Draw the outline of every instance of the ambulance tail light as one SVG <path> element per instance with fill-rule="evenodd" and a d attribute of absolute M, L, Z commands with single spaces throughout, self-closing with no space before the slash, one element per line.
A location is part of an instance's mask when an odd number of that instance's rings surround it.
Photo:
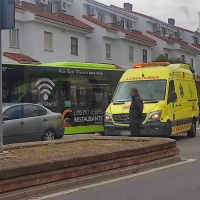
<path fill-rule="evenodd" d="M 136 69 L 134 68 L 141 68 L 151 66 L 167 66 L 171 64 L 168 62 L 150 62 L 148 63 L 142 63 L 134 64 L 133 63 L 132 68 Z"/>

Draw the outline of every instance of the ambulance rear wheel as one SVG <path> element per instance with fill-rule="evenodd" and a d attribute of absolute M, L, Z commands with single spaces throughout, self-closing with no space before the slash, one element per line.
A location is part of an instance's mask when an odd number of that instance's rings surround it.
<path fill-rule="evenodd" d="M 196 137 L 196 122 L 194 119 L 190 130 L 188 131 L 187 132 L 187 136 L 191 138 L 194 137 Z"/>

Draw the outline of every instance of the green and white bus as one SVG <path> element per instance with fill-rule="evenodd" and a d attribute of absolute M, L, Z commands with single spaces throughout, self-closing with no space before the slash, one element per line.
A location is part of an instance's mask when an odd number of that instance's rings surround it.
<path fill-rule="evenodd" d="M 62 113 L 63 119 L 63 124 L 65 128 L 65 134 L 73 134 L 88 133 L 103 132 L 103 119 L 104 113 L 109 103 L 118 82 L 125 70 L 117 69 L 114 65 L 104 64 L 85 63 L 69 62 L 54 62 L 56 63 L 51 63 L 36 65 L 14 64 L 3 64 L 3 102 L 9 103 L 10 102 L 25 102 L 41 104 L 53 111 Z"/>

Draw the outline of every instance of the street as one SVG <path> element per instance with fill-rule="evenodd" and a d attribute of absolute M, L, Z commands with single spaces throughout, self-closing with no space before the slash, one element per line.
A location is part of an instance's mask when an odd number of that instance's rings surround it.
<path fill-rule="evenodd" d="M 179 165 L 172 166 L 167 168 L 164 167 L 154 171 L 150 172 L 142 173 L 138 175 L 133 176 L 133 175 L 128 178 L 117 180 L 112 181 L 111 183 L 96 185 L 72 191 L 65 191 L 62 193 L 54 194 L 51 196 L 44 197 L 40 199 L 59 200 L 100 200 L 104 199 L 109 200 L 175 200 L 200 200 L 200 180 L 199 176 L 200 172 L 200 150 L 199 146 L 200 142 L 200 131 L 199 129 L 196 138 L 187 138 L 186 134 L 182 134 L 172 137 L 177 140 L 177 145 L 180 149 L 182 157 L 188 159 L 195 159 L 190 162 Z"/>

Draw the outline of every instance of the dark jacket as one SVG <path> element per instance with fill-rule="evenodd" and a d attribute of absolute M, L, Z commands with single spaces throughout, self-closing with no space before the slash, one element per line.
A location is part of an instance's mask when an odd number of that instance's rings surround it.
<path fill-rule="evenodd" d="M 132 96 L 132 101 L 130 106 L 129 117 L 130 121 L 132 119 L 142 119 L 143 106 L 143 102 L 141 98 L 138 96 L 134 96 L 133 98 Z"/>

